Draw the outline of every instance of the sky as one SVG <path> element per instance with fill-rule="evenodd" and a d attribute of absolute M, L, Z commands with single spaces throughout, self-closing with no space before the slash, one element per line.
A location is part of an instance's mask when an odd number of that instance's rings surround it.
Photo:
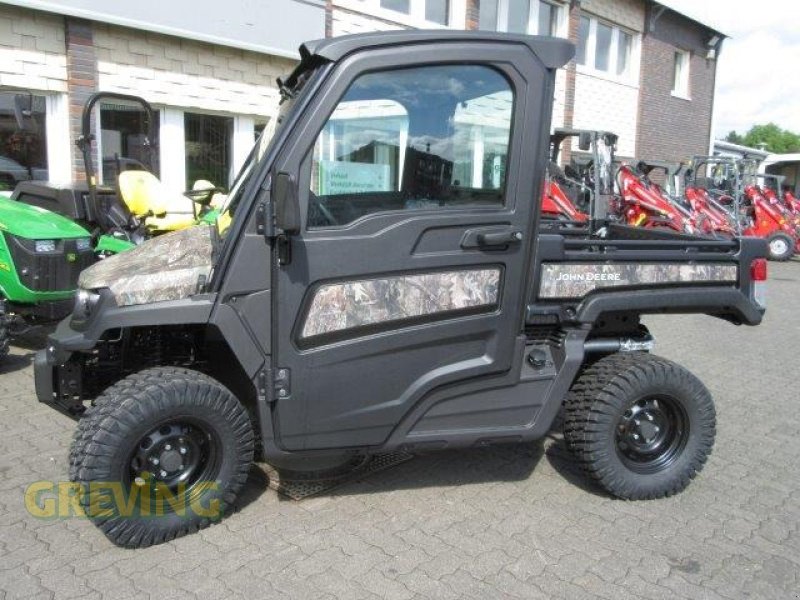
<path fill-rule="evenodd" d="M 752 125 L 773 122 L 786 129 L 800 133 L 800 0 L 665 0 L 664 4 L 672 6 L 692 17 L 715 26 L 730 37 L 724 41 L 718 67 L 715 113 L 715 137 L 722 138 L 732 129 L 744 134 Z"/>

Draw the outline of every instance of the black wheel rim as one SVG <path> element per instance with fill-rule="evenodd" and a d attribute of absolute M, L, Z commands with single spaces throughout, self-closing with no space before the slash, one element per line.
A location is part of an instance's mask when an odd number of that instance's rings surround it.
<path fill-rule="evenodd" d="M 632 403 L 623 413 L 617 422 L 615 441 L 617 452 L 623 463 L 631 470 L 640 473 L 656 473 L 670 467 L 677 459 L 685 447 L 689 434 L 688 418 L 683 407 L 675 398 L 660 395 L 641 398 Z"/>
<path fill-rule="evenodd" d="M 218 438 L 212 429 L 203 423 L 187 418 L 180 418 L 164 422 L 151 430 L 139 440 L 131 455 L 127 465 L 127 473 L 125 479 L 129 489 L 138 486 L 151 485 L 164 486 L 174 495 L 183 494 L 185 502 L 193 502 L 204 491 L 208 489 L 208 482 L 214 482 L 219 472 L 221 463 L 221 445 Z M 170 505 L 166 504 L 165 509 L 170 510 Z"/>

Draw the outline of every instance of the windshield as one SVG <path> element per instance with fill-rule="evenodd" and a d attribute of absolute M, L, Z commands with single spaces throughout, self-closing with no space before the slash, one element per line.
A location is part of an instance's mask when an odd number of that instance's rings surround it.
<path fill-rule="evenodd" d="M 309 71 L 298 77 L 293 87 L 282 86 L 280 97 L 276 99 L 268 114 L 269 118 L 265 128 L 251 149 L 231 188 L 227 197 L 219 208 L 219 215 L 216 220 L 217 228 L 220 238 L 224 239 L 229 229 L 248 183 L 256 166 L 266 154 L 276 133 L 285 121 L 295 103 L 300 91 L 304 88 L 305 84 L 317 70 Z"/>

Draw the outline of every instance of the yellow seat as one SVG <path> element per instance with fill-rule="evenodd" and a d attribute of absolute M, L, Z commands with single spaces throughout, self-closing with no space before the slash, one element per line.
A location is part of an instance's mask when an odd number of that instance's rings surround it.
<path fill-rule="evenodd" d="M 194 203 L 191 199 L 168 190 L 156 176 L 149 172 L 141 170 L 128 170 L 119 174 L 118 181 L 121 198 L 133 215 L 144 220 L 146 226 L 150 229 L 160 231 L 172 231 L 185 228 L 194 224 L 196 220 Z"/>

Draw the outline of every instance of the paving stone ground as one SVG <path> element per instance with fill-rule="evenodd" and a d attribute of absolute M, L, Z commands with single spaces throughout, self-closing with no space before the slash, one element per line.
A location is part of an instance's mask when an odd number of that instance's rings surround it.
<path fill-rule="evenodd" d="M 160 598 L 481 598 L 800 598 L 800 411 L 798 390 L 800 327 L 800 261 L 770 265 L 770 310 L 762 327 L 736 327 L 708 317 L 659 317 L 646 319 L 658 341 L 657 353 L 689 366 L 711 389 L 718 406 L 718 436 L 714 453 L 702 474 L 678 497 L 650 502 L 625 502 L 609 498 L 588 483 L 574 467 L 556 434 L 543 443 L 427 455 L 315 498 L 293 503 L 274 494 L 255 470 L 238 513 L 203 532 L 158 547 L 135 551 L 116 548 L 85 519 L 39 520 L 25 511 L 22 491 L 35 480 L 66 478 L 66 458 L 73 422 L 34 401 L 30 348 L 14 347 L 12 357 L 0 369 L 0 597 L 120 598 L 152 596 Z"/>

